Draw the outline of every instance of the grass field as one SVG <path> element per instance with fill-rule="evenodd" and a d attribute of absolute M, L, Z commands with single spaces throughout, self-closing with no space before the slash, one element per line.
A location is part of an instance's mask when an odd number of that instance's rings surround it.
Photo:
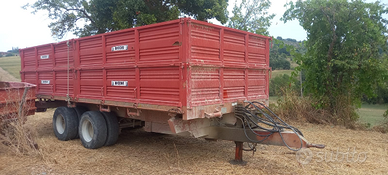
<path fill-rule="evenodd" d="M 276 70 L 272 71 L 272 75 L 271 78 L 273 78 L 277 76 L 278 76 L 285 74 L 289 74 L 287 75 L 291 76 L 291 73 L 294 71 L 292 70 Z"/>
<path fill-rule="evenodd" d="M 388 104 L 381 105 L 363 104 L 361 108 L 357 111 L 359 115 L 360 116 L 359 121 L 363 123 L 368 123 L 372 126 L 374 126 L 380 124 L 384 121 L 384 117 L 383 116 L 384 112 L 388 109 Z"/>
<path fill-rule="evenodd" d="M 270 96 L 269 98 L 269 102 L 272 103 L 276 103 L 279 98 L 278 96 Z"/>
<path fill-rule="evenodd" d="M 11 74 L 13 76 L 18 79 L 20 79 L 20 72 L 21 68 L 20 57 L 18 56 L 13 56 L 11 57 L 0 57 L 0 67 Z"/>

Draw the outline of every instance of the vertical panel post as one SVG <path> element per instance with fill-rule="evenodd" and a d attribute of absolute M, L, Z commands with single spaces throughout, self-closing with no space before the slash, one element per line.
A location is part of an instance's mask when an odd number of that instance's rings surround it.
<path fill-rule="evenodd" d="M 75 81 L 73 81 L 78 83 L 74 84 L 73 83 L 73 88 L 77 89 L 76 90 L 74 94 L 74 95 L 78 100 L 80 93 L 80 88 L 81 74 L 80 63 L 81 65 L 80 56 L 80 40 L 76 40 L 75 43 L 75 50 L 74 59 L 74 63 L 76 70 L 78 70 L 76 74 L 78 75 L 77 78 L 79 78 Z"/>
<path fill-rule="evenodd" d="M 38 55 L 38 51 L 37 47 L 33 48 L 35 49 L 35 64 L 36 80 L 36 87 L 37 85 L 36 89 L 36 92 L 39 92 L 40 88 L 39 78 L 39 74 L 37 70 L 38 68 L 38 61 L 39 57 Z"/>
<path fill-rule="evenodd" d="M 135 77 L 136 87 L 134 92 L 136 100 L 135 98 L 136 103 L 139 103 L 140 101 L 140 71 L 138 65 L 140 61 L 140 35 L 138 30 L 136 28 L 135 31 Z"/>
<path fill-rule="evenodd" d="M 246 65 L 247 65 L 248 65 L 249 60 L 248 59 L 248 55 L 249 39 L 249 34 L 246 34 L 245 37 L 245 58 L 244 60 Z M 245 95 L 246 100 L 250 99 L 248 97 L 248 88 L 249 84 L 247 83 L 249 83 L 248 78 L 248 67 L 246 66 L 245 68 Z"/>
<path fill-rule="evenodd" d="M 224 30 L 225 29 L 221 28 L 220 33 L 220 58 L 221 62 L 220 73 L 220 92 L 219 97 L 221 101 L 221 104 L 225 103 L 224 102 L 224 83 L 225 85 L 224 80 Z"/>
<path fill-rule="evenodd" d="M 52 63 L 52 74 L 53 72 L 52 79 L 52 87 L 53 85 L 52 94 L 53 96 L 56 95 L 56 78 L 55 63 L 55 49 L 54 44 L 50 44 L 51 48 L 51 56 L 48 57 L 51 59 Z"/>
<path fill-rule="evenodd" d="M 187 106 L 185 105 L 185 99 L 186 101 L 185 88 L 186 90 L 185 83 L 186 78 L 185 73 L 186 65 L 185 49 L 185 38 L 184 34 L 185 28 L 185 19 L 180 19 L 179 28 L 179 42 L 181 43 L 179 46 L 179 63 L 180 61 L 179 76 L 180 77 L 179 84 L 179 107 Z"/>
<path fill-rule="evenodd" d="M 107 93 L 107 77 L 106 73 L 107 75 L 106 64 L 106 42 L 105 35 L 103 35 L 102 38 L 102 50 L 103 54 L 102 52 L 103 60 L 103 80 L 102 78 L 103 84 L 103 96 L 102 98 L 105 102 L 105 98 Z"/>
<path fill-rule="evenodd" d="M 269 75 L 270 69 L 269 65 L 269 61 L 270 45 L 270 39 L 266 39 L 266 49 L 265 47 L 266 55 L 266 77 L 265 75 L 266 79 L 266 87 L 265 92 L 267 97 L 265 98 L 269 99 L 269 77 L 270 79 Z"/>

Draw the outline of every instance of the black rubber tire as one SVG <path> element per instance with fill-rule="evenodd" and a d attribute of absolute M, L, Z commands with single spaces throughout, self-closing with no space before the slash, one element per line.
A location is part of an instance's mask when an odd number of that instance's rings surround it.
<path fill-rule="evenodd" d="M 105 146 L 109 146 L 113 145 L 117 142 L 119 134 L 119 124 L 117 116 L 114 113 L 110 112 L 111 113 L 106 112 L 102 112 L 103 115 L 105 119 L 107 126 L 107 138 L 105 144 Z"/>
<path fill-rule="evenodd" d="M 77 115 L 78 119 L 79 122 L 81 119 L 82 114 L 88 111 L 88 108 L 87 108 L 83 106 L 75 106 L 77 107 L 73 108 L 75 111 Z M 79 138 L 78 129 L 77 127 L 77 134 L 76 138 Z"/>
<path fill-rule="evenodd" d="M 73 109 L 76 111 L 77 115 L 77 116 L 80 122 L 82 114 L 90 110 L 87 110 L 89 109 L 83 106 L 77 106 Z"/>
<path fill-rule="evenodd" d="M 74 109 L 66 107 L 58 107 L 55 111 L 53 117 L 53 127 L 55 135 L 59 140 L 65 141 L 73 139 L 77 138 L 79 121 L 77 115 Z"/>
<path fill-rule="evenodd" d="M 96 149 L 101 147 L 105 144 L 107 137 L 107 126 L 103 115 L 98 111 L 88 111 L 83 114 L 79 123 L 79 136 L 81 140 L 84 147 L 90 149 Z"/>

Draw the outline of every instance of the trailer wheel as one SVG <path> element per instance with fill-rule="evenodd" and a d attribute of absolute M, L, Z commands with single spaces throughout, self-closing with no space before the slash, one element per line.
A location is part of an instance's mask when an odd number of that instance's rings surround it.
<path fill-rule="evenodd" d="M 78 121 L 77 115 L 74 109 L 66 107 L 58 107 L 55 111 L 53 117 L 53 124 L 54 132 L 56 136 L 59 140 L 65 141 L 69 140 L 74 139 L 77 137 L 78 131 L 78 125 L 79 119 Z"/>
<path fill-rule="evenodd" d="M 88 111 L 88 109 L 86 107 L 82 106 L 78 106 L 74 108 L 75 112 L 76 110 L 77 116 L 80 122 L 82 114 Z"/>
<path fill-rule="evenodd" d="M 107 138 L 105 144 L 105 146 L 109 146 L 113 145 L 117 142 L 119 134 L 119 123 L 117 117 L 114 113 L 102 112 L 103 115 L 105 119 L 107 126 Z"/>
<path fill-rule="evenodd" d="M 88 111 L 88 109 L 86 107 L 82 106 L 75 106 L 77 107 L 73 108 L 75 111 L 77 115 L 78 121 L 82 120 L 81 119 L 82 114 Z M 77 134 L 76 138 L 79 138 L 78 129 L 77 127 Z"/>
<path fill-rule="evenodd" d="M 82 116 L 79 125 L 79 136 L 81 140 L 84 147 L 87 148 L 92 149 L 96 149 L 102 147 L 105 143 L 107 139 L 107 126 L 104 117 L 100 112 L 96 111 L 86 111 Z"/>

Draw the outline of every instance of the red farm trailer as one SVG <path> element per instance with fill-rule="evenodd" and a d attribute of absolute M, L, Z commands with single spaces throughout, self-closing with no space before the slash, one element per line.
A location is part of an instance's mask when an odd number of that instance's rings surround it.
<path fill-rule="evenodd" d="M 35 103 L 36 96 L 35 93 L 35 85 L 27 83 L 19 82 L 4 82 L 0 81 L 0 133 L 1 135 L 1 130 L 3 122 L 4 123 L 18 119 L 25 121 L 25 116 L 30 115 L 34 115 L 36 110 Z"/>
<path fill-rule="evenodd" d="M 189 135 L 199 138 L 231 140 L 236 142 L 236 159 L 241 161 L 242 142 L 249 142 L 288 146 L 290 149 L 317 146 L 306 141 L 298 130 L 278 120 L 269 112 L 263 112 L 268 104 L 269 84 L 269 50 L 271 38 L 264 36 L 186 18 L 123 30 L 28 48 L 20 49 L 21 61 L 21 81 L 37 85 L 36 95 L 39 100 L 36 104 L 39 111 L 49 108 L 57 107 L 53 119 L 53 126 L 56 136 L 61 140 L 75 139 L 78 134 L 85 148 L 96 148 L 114 144 L 118 138 L 119 128 L 141 126 L 145 131 L 170 134 Z M 270 127 L 262 127 L 259 122 L 266 123 Z"/>

